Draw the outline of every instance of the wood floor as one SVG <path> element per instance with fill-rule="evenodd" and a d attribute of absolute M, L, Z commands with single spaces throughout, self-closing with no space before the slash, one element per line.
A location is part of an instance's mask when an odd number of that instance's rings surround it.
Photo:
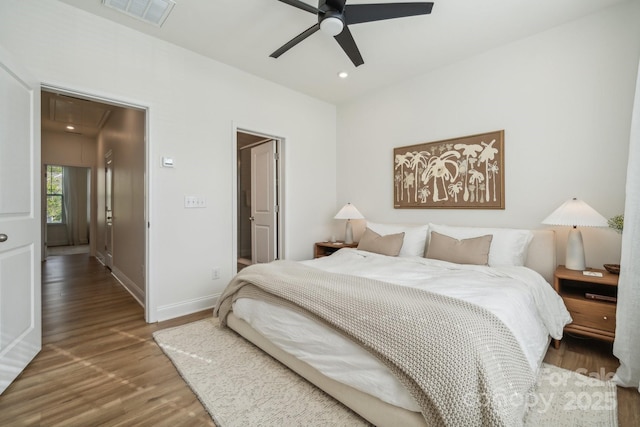
<path fill-rule="evenodd" d="M 212 315 L 210 310 L 174 321 L 152 324 L 145 323 L 143 309 L 100 263 L 86 255 L 51 256 L 43 265 L 42 309 L 43 317 L 43 345 L 40 353 L 21 375 L 0 397 L 0 426 L 167 426 L 214 426 L 213 422 L 198 400 L 150 335 L 156 330 L 193 321 Z"/>
<path fill-rule="evenodd" d="M 576 371 L 589 376 L 605 380 L 611 379 L 620 363 L 612 354 L 612 344 L 593 339 L 571 336 L 567 336 L 562 340 L 560 348 L 556 349 L 551 345 L 543 361 L 572 371 Z M 640 394 L 637 389 L 617 387 L 618 407 L 618 421 L 620 427 L 635 427 L 640 425 Z M 594 397 L 594 404 L 598 397 Z"/>
<path fill-rule="evenodd" d="M 142 309 L 100 263 L 85 255 L 51 256 L 43 265 L 43 347 L 40 353 L 21 375 L 0 397 L 0 426 L 214 426 L 211 418 L 154 341 L 151 334 L 155 331 L 211 316 L 211 310 L 155 325 L 145 323 Z M 596 341 L 567 337 L 558 349 L 550 348 L 545 361 L 572 370 L 582 369 L 589 373 L 598 373 L 603 376 L 615 372 L 619 362 L 611 355 L 611 345 Z M 636 390 L 618 388 L 619 427 L 640 426 L 640 395 Z"/>

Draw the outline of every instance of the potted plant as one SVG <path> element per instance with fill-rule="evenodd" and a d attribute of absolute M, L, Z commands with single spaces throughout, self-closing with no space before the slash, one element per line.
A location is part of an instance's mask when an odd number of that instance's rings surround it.
<path fill-rule="evenodd" d="M 608 226 L 613 229 L 617 231 L 618 233 L 622 233 L 623 229 L 624 217 L 624 215 L 617 215 L 608 219 Z"/>
<path fill-rule="evenodd" d="M 624 219 L 624 215 L 617 215 L 608 219 L 608 226 L 613 229 L 618 233 L 622 233 L 623 229 Z M 616 274 L 620 273 L 620 264 L 604 264 L 604 268 L 611 273 Z"/>

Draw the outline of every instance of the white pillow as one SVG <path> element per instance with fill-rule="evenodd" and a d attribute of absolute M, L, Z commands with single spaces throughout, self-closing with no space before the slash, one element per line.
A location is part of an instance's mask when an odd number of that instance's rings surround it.
<path fill-rule="evenodd" d="M 404 232 L 404 238 L 402 247 L 398 256 L 401 257 L 418 256 L 422 257 L 425 252 L 425 245 L 427 238 L 429 225 L 420 225 L 414 226 L 398 224 L 390 224 L 374 223 L 367 221 L 367 227 L 372 231 L 382 236 Z"/>
<path fill-rule="evenodd" d="M 526 260 L 528 247 L 533 237 L 533 233 L 529 230 L 520 229 L 496 228 L 462 227 L 433 224 L 429 223 L 429 233 L 432 231 L 458 239 L 465 239 L 483 236 L 489 234 L 493 235 L 489 255 L 488 264 L 493 267 L 500 266 L 523 266 Z"/>

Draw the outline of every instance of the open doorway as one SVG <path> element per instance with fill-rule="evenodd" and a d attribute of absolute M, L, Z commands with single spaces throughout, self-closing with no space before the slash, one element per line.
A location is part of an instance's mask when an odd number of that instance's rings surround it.
<path fill-rule="evenodd" d="M 46 193 L 46 201 L 44 209 L 46 209 L 46 220 L 44 237 L 45 257 L 62 255 L 89 254 L 89 244 L 91 240 L 91 168 L 46 164 L 45 169 L 45 184 L 43 188 Z"/>
<path fill-rule="evenodd" d="M 256 263 L 269 262 L 279 258 L 282 250 L 281 225 L 282 217 L 281 202 L 281 139 L 244 131 L 237 131 L 237 228 L 236 232 L 237 246 L 237 271 L 247 266 Z"/>
<path fill-rule="evenodd" d="M 147 109 L 142 107 L 54 87 L 43 87 L 41 93 L 41 152 L 43 170 L 52 166 L 74 166 L 61 170 L 71 176 L 77 170 L 88 179 L 84 185 L 88 187 L 88 200 L 78 202 L 88 212 L 87 224 L 79 224 L 79 228 L 89 228 L 89 254 L 110 268 L 112 274 L 136 300 L 142 306 L 146 308 L 148 299 L 147 282 L 147 244 L 146 155 Z M 46 211 L 47 199 L 55 200 L 56 191 L 50 194 L 46 191 L 47 185 L 43 185 L 42 204 L 43 242 L 48 242 L 47 246 L 43 245 L 43 253 L 51 246 L 65 242 L 55 241 L 49 216 Z M 57 220 L 60 228 L 69 233 L 67 210 Z M 73 196 L 70 190 L 61 195 L 58 201 Z M 111 156 L 112 162 L 108 164 L 108 152 Z M 107 194 L 113 198 L 108 203 Z"/>

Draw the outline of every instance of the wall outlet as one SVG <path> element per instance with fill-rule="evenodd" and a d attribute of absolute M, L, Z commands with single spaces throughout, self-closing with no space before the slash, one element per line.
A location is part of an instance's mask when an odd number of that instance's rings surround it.
<path fill-rule="evenodd" d="M 212 279 L 215 280 L 220 279 L 220 267 L 214 267 L 212 271 Z"/>

